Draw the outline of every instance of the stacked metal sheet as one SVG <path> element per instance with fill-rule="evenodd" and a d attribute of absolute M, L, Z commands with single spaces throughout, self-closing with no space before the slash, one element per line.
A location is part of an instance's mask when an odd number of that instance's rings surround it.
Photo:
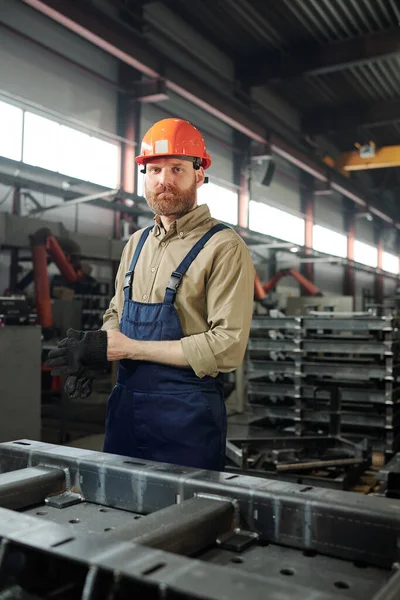
<path fill-rule="evenodd" d="M 248 349 L 248 397 L 252 405 L 261 405 L 261 422 L 302 435 L 311 431 L 325 431 L 330 420 L 328 403 L 333 389 L 340 388 L 342 401 L 341 416 L 342 432 L 347 436 L 368 437 L 371 441 L 373 448 L 391 453 L 397 450 L 400 440 L 400 412 L 398 406 L 400 395 L 398 384 L 400 373 L 398 320 L 392 317 L 378 317 L 361 315 L 340 316 L 333 314 L 298 317 L 281 317 L 257 316 L 253 320 Z"/>

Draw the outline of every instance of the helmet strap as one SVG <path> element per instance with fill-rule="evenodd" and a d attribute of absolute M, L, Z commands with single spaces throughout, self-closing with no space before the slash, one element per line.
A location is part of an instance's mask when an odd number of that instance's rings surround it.
<path fill-rule="evenodd" d="M 202 161 L 201 158 L 196 157 L 194 158 L 193 159 L 193 166 L 195 170 L 199 170 L 202 165 Z"/>

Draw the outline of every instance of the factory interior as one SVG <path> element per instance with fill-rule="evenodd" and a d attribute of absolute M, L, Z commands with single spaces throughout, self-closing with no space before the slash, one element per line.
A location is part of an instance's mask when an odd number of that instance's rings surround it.
<path fill-rule="evenodd" d="M 400 0 L 24 0 L 0 1 L 0 599 L 117 600 L 130 598 L 228 600 L 400 600 Z M 175 118 L 186 120 L 201 132 L 212 162 L 197 193 L 197 205 L 207 204 L 213 218 L 232 228 L 246 245 L 255 269 L 251 327 L 242 364 L 221 374 L 227 417 L 225 468 L 220 471 L 103 452 L 108 400 L 117 380 L 118 361 L 112 361 L 94 381 L 92 394 L 86 398 L 68 396 L 63 375 L 54 376 L 45 361 L 71 329 L 98 333 L 113 295 L 122 252 L 133 234 L 155 223 L 145 196 L 146 175 L 136 162 L 144 134 L 158 121 Z M 241 307 L 240 289 L 234 302 Z"/>

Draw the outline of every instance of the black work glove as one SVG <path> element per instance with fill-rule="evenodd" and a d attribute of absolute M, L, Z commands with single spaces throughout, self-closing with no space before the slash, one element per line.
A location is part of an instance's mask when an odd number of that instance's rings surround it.
<path fill-rule="evenodd" d="M 98 376 L 106 370 L 108 364 L 107 357 L 107 333 L 101 330 L 97 331 L 90 331 L 86 332 L 69 329 L 67 332 L 67 337 L 60 341 L 57 348 L 50 351 L 46 362 L 46 366 L 50 367 L 52 376 L 61 375 L 68 376 L 65 385 L 65 390 L 71 398 L 81 397 L 86 398 L 91 394 L 93 381 Z"/>
<path fill-rule="evenodd" d="M 84 399 L 90 396 L 93 390 L 93 380 L 97 377 L 101 375 L 103 371 L 99 370 L 97 371 L 93 369 L 88 368 L 84 370 L 81 376 L 73 375 L 68 376 L 64 385 L 64 389 L 68 396 L 72 399 L 79 397 L 82 399 Z"/>

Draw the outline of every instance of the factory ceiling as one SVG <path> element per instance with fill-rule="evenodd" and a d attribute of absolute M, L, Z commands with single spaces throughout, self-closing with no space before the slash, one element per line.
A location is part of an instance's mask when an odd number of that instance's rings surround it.
<path fill-rule="evenodd" d="M 196 2 L 184 0 L 86 0 L 82 4 L 75 1 L 70 3 L 90 8 L 106 22 L 114 21 L 148 45 L 153 45 L 156 35 L 168 42 L 193 59 L 193 46 L 179 39 L 179 32 L 172 32 L 161 19 L 166 10 L 172 12 L 190 30 L 196 32 L 228 58 L 233 67 L 235 81 L 232 96 L 246 109 L 255 115 L 264 124 L 268 136 L 268 106 L 264 107 L 264 116 L 252 104 L 255 92 L 264 90 L 294 109 L 301 127 L 284 138 L 291 143 L 297 137 L 297 147 L 320 159 L 327 149 L 339 153 L 354 150 L 356 142 L 361 145 L 373 141 L 377 147 L 400 145 L 400 0 L 203 0 Z M 385 212 L 400 222 L 400 166 L 352 173 L 351 179 L 362 183 L 364 188 L 373 193 Z M 28 4 L 56 6 L 52 0 L 40 2 L 25 0 Z M 203 57 L 199 56 L 199 69 L 204 66 Z"/>

